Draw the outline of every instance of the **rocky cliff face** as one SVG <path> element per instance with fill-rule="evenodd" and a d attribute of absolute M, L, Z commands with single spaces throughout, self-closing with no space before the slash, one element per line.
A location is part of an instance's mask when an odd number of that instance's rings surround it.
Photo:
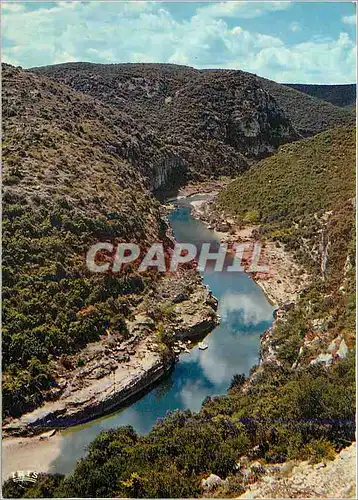
<path fill-rule="evenodd" d="M 184 182 L 187 172 L 187 167 L 186 162 L 178 155 L 172 154 L 166 158 L 154 168 L 149 182 L 150 187 L 152 191 L 157 191 L 163 188 L 169 188 L 177 186 Z"/>
<path fill-rule="evenodd" d="M 172 151 L 176 159 L 169 159 L 157 166 L 152 185 L 156 189 L 176 178 L 178 183 L 189 178 L 200 180 L 212 176 L 237 174 L 248 167 L 247 159 L 261 157 L 271 153 L 281 144 L 299 138 L 288 118 L 272 96 L 265 90 L 255 76 L 241 71 L 203 71 L 172 65 L 143 64 L 105 65 L 82 63 L 76 63 L 33 69 L 39 72 L 68 85 L 74 89 L 88 94 L 126 113 L 152 131 Z"/>

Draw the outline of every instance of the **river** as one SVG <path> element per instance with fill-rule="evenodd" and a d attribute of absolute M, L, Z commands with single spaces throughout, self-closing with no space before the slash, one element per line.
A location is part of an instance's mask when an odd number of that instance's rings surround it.
<path fill-rule="evenodd" d="M 260 336 L 272 322 L 273 309 L 259 286 L 244 272 L 214 272 L 212 267 L 202 272 L 203 280 L 210 288 L 219 301 L 218 313 L 221 317 L 220 324 L 204 339 L 209 348 L 203 351 L 195 347 L 188 353 L 183 353 L 174 370 L 163 379 L 158 385 L 136 402 L 121 410 L 80 426 L 73 427 L 61 433 L 61 451 L 50 465 L 49 472 L 70 473 L 74 468 L 77 460 L 85 455 L 87 446 L 101 431 L 125 425 L 131 425 L 140 434 L 148 432 L 159 418 L 164 417 L 167 411 L 178 409 L 198 410 L 206 397 L 225 393 L 234 374 L 248 373 L 251 367 L 258 362 L 260 343 Z M 175 208 L 168 218 L 177 241 L 199 245 L 204 242 L 212 243 L 213 251 L 218 243 L 218 237 L 214 232 L 209 230 L 199 221 L 193 218 L 190 213 L 190 202 L 200 200 L 200 196 L 177 200 L 174 204 Z"/>

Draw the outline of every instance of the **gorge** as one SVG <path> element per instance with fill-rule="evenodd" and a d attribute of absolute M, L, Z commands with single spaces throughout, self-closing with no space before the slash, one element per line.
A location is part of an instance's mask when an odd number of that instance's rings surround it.
<path fill-rule="evenodd" d="M 353 224 L 354 164 L 353 113 L 242 71 L 201 71 L 173 65 L 97 65 L 77 63 L 25 70 L 7 65 L 3 68 L 4 130 L 4 311 L 3 359 L 4 453 L 8 473 L 21 466 L 21 455 L 30 441 L 33 456 L 54 440 L 55 446 L 40 466 L 40 481 L 26 490 L 27 496 L 202 496 L 202 475 L 215 474 L 225 479 L 215 494 L 241 495 L 254 475 L 251 462 L 266 464 L 304 459 L 328 459 L 354 439 L 354 228 Z M 182 268 L 176 275 L 141 274 L 133 265 L 122 275 L 95 275 L 86 268 L 84 256 L 93 243 L 126 241 L 147 247 L 160 241 L 169 254 L 174 245 L 162 199 L 193 181 L 200 192 L 207 181 L 220 184 L 220 192 L 203 219 L 211 230 L 189 214 L 189 205 L 202 201 L 202 195 L 175 198 L 169 218 L 176 240 L 196 243 L 260 239 L 282 273 L 290 265 L 289 279 L 278 274 L 267 281 L 256 275 L 204 272 L 203 283 L 195 267 Z M 145 368 L 148 359 L 153 366 L 155 389 L 123 409 L 141 389 L 147 389 Z M 268 293 L 273 280 L 282 287 L 272 328 L 273 308 L 254 280 Z M 321 276 L 319 257 L 322 231 L 331 243 L 325 259 L 325 276 Z M 24 493 L 8 480 L 4 487 L 8 497 Z M 209 348 L 202 352 L 195 346 L 198 329 Z M 52 429 L 80 423 L 84 424 L 51 436 Z M 216 301 L 204 285 L 208 285 L 219 302 L 217 326 Z M 119 382 L 126 397 L 116 399 Z M 170 372 L 178 350 L 182 351 L 180 360 Z"/>

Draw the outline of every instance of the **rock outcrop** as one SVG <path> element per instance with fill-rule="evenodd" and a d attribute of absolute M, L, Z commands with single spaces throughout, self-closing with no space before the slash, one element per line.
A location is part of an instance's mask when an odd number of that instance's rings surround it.
<path fill-rule="evenodd" d="M 350 446 L 342 450 L 333 461 L 328 461 L 315 464 L 310 464 L 307 462 L 294 462 L 274 465 L 264 468 L 264 473 L 259 481 L 249 486 L 247 490 L 240 498 L 252 499 L 267 498 L 356 498 L 356 442 Z"/>
<path fill-rule="evenodd" d="M 177 159 L 158 164 L 152 184 L 155 189 L 173 184 L 174 177 L 178 186 L 188 179 L 204 179 L 210 176 L 234 175 L 248 168 L 247 158 L 260 158 L 273 152 L 281 144 L 297 139 L 298 135 L 292 126 L 288 117 L 269 93 L 264 89 L 256 76 L 240 71 L 203 71 L 167 64 L 122 64 L 106 65 L 83 63 L 73 63 L 31 69 L 68 85 L 76 90 L 90 95 L 113 107 L 122 111 L 155 132 L 157 137 L 174 153 Z M 176 170 L 170 170 L 174 164 Z"/>

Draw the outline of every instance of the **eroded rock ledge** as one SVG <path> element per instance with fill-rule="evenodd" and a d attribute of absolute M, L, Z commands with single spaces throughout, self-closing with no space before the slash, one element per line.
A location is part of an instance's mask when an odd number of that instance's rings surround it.
<path fill-rule="evenodd" d="M 217 301 L 202 283 L 199 274 L 193 269 L 189 269 L 174 278 L 163 278 L 159 288 L 163 318 L 159 321 L 154 312 L 154 304 L 158 302 L 158 296 L 149 296 L 140 301 L 127 324 L 130 334 L 128 339 L 124 341 L 108 332 L 100 342 L 90 344 L 73 359 L 67 359 L 68 369 L 60 368 L 57 386 L 53 391 L 54 401 L 47 401 L 44 405 L 5 424 L 3 430 L 5 436 L 14 435 L 31 435 L 41 433 L 49 429 L 66 427 L 86 422 L 118 408 L 132 398 L 147 390 L 173 368 L 185 341 L 197 341 L 211 331 L 218 324 L 215 312 Z"/>

